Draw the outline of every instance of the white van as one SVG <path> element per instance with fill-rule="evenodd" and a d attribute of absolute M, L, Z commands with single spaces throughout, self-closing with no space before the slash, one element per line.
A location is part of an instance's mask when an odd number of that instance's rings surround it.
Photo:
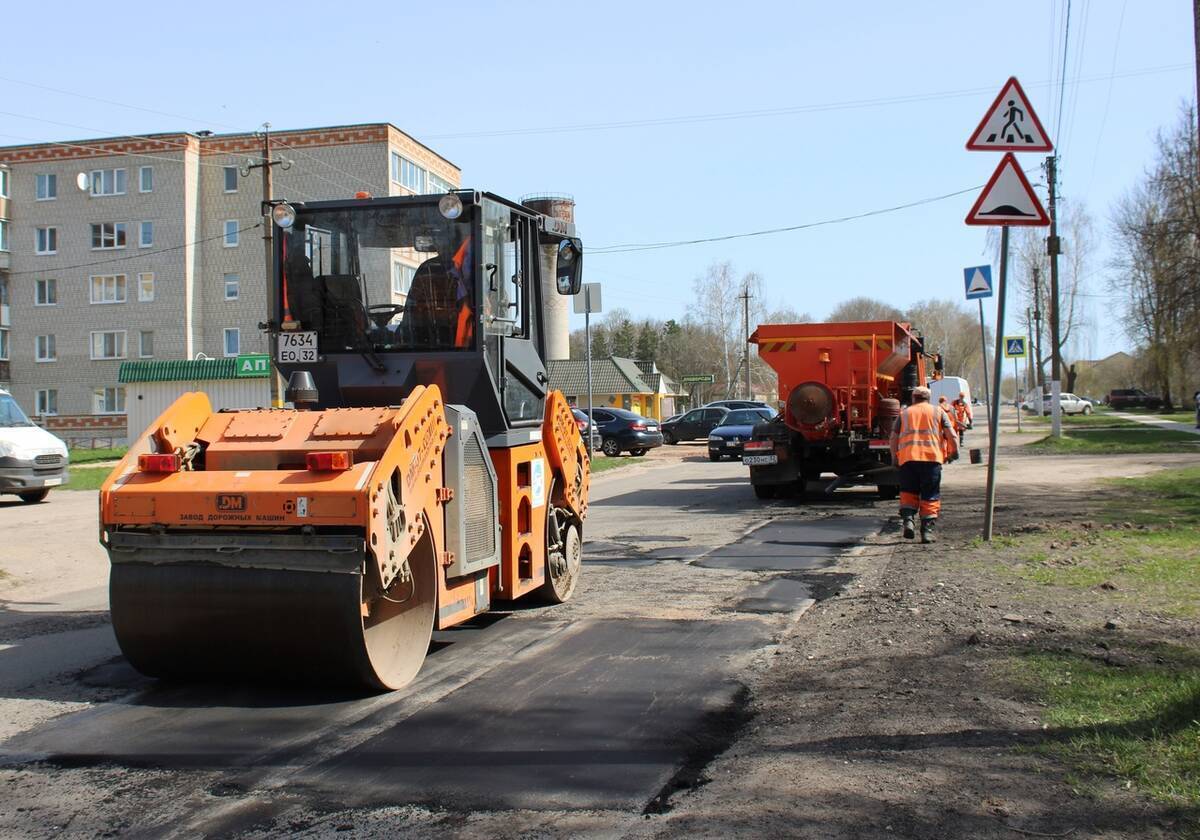
<path fill-rule="evenodd" d="M 36 503 L 46 498 L 50 488 L 64 484 L 68 477 L 68 450 L 62 440 L 39 427 L 29 420 L 8 391 L 0 389 L 0 494 L 16 494 L 26 503 Z"/>
<path fill-rule="evenodd" d="M 947 376 L 939 380 L 930 382 L 931 402 L 936 404 L 941 396 L 945 396 L 948 401 L 952 403 L 959 398 L 960 393 L 964 394 L 969 406 L 971 402 L 971 392 L 969 384 L 966 378 Z"/>

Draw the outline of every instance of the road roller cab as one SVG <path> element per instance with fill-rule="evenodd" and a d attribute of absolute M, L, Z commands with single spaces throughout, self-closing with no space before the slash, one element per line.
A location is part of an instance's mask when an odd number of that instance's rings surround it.
<path fill-rule="evenodd" d="M 589 458 L 563 395 L 549 390 L 544 365 L 543 296 L 577 292 L 583 251 L 571 224 L 491 194 L 459 191 L 450 194 L 273 206 L 275 261 L 268 329 L 291 407 L 214 412 L 204 393 L 185 393 L 140 435 L 101 489 L 101 539 L 111 556 L 110 597 L 114 629 L 125 656 L 144 674 L 182 678 L 268 678 L 395 688 L 418 672 L 434 628 L 451 627 L 487 610 L 494 601 L 534 596 L 554 603 L 570 598 L 580 571 L 582 528 L 587 509 Z"/>

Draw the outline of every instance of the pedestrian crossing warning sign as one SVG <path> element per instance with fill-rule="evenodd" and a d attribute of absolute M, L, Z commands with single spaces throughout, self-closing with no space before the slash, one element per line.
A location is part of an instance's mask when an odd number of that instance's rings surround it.
<path fill-rule="evenodd" d="M 964 280 L 967 300 L 981 299 L 992 296 L 991 265 L 983 265 L 964 269 Z"/>
<path fill-rule="evenodd" d="M 1023 336 L 1004 336 L 1005 358 L 1023 358 L 1027 356 L 1026 347 L 1026 338 Z"/>
<path fill-rule="evenodd" d="M 1018 226 L 1049 226 L 1049 218 L 1028 180 L 1020 168 L 1012 152 L 1006 154 L 965 219 L 967 225 Z"/>
<path fill-rule="evenodd" d="M 1016 77 L 1009 78 L 966 145 L 967 150 L 984 151 L 1041 152 L 1050 151 L 1053 146 Z"/>

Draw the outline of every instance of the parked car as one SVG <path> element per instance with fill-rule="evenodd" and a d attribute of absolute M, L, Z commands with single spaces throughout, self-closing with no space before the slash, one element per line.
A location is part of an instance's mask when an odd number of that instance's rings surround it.
<path fill-rule="evenodd" d="M 0 494 L 15 494 L 25 503 L 41 502 L 48 495 L 50 488 L 64 484 L 68 478 L 68 450 L 62 440 L 34 424 L 24 413 L 8 391 L 0 389 Z"/>
<path fill-rule="evenodd" d="M 672 445 L 682 441 L 704 440 L 715 427 L 719 426 L 730 410 L 723 406 L 696 408 L 674 419 L 663 423 L 662 432 L 665 443 Z"/>
<path fill-rule="evenodd" d="M 773 409 L 771 405 L 759 401 L 745 400 L 720 400 L 707 403 L 702 408 L 723 407 L 732 410 L 740 409 L 761 408 Z"/>
<path fill-rule="evenodd" d="M 1109 392 L 1106 398 L 1107 404 L 1114 409 L 1135 408 L 1142 408 L 1155 409 L 1162 406 L 1163 401 L 1160 397 L 1150 395 L 1140 389 L 1134 388 L 1127 389 L 1115 389 Z"/>
<path fill-rule="evenodd" d="M 718 461 L 725 457 L 741 457 L 744 442 L 749 439 L 755 425 L 772 419 L 776 413 L 772 408 L 754 408 L 730 411 L 723 419 L 721 424 L 708 434 L 708 447 L 710 460 Z"/>
<path fill-rule="evenodd" d="M 1075 414 L 1088 415 L 1094 412 L 1093 404 L 1088 400 L 1071 393 L 1062 393 L 1060 396 L 1060 403 L 1061 409 L 1064 414 Z M 1045 415 L 1051 413 L 1049 405 L 1047 405 L 1044 411 Z"/>
<path fill-rule="evenodd" d="M 632 411 L 616 408 L 596 408 L 591 414 L 602 438 L 601 449 L 606 456 L 615 457 L 625 450 L 636 456 L 643 456 L 648 450 L 662 445 L 664 439 L 657 421 L 643 417 Z"/>
<path fill-rule="evenodd" d="M 591 440 L 590 448 L 592 452 L 600 451 L 602 444 L 602 437 L 598 429 L 593 425 L 584 411 L 578 408 L 572 408 L 572 413 L 575 418 L 581 434 L 586 441 L 590 430 Z"/>

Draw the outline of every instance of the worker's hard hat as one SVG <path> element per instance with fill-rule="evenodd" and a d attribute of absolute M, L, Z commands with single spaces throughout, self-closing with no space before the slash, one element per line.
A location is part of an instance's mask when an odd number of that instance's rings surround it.
<path fill-rule="evenodd" d="M 912 394 L 913 399 L 918 400 L 929 400 L 931 397 L 931 392 L 929 388 L 921 386 L 919 386 L 913 389 Z"/>

